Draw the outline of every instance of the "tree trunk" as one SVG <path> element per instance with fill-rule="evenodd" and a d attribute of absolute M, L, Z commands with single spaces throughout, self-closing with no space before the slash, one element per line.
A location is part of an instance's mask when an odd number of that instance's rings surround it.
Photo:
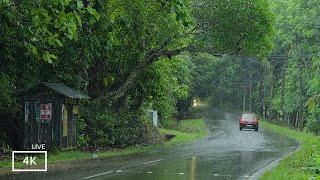
<path fill-rule="evenodd" d="M 285 90 L 285 86 L 286 74 L 287 64 L 288 62 L 287 58 L 285 58 L 283 67 L 282 68 L 282 75 L 281 90 L 281 97 L 280 112 L 280 119 L 281 121 L 285 112 L 284 111 L 284 106 L 285 100 L 284 102 Z"/>
<path fill-rule="evenodd" d="M 299 76 L 300 82 L 300 95 L 299 102 L 300 100 L 299 105 L 299 122 L 298 126 L 301 128 L 303 128 L 303 101 L 304 97 L 303 93 L 304 89 L 303 84 L 303 76 L 302 65 L 300 65 L 300 78 Z"/>
<path fill-rule="evenodd" d="M 271 77 L 270 82 L 270 95 L 269 110 L 268 108 L 269 114 L 269 118 L 272 119 L 273 119 L 273 101 L 272 103 L 273 95 L 273 86 L 274 82 L 272 81 L 274 81 L 273 76 L 273 67 L 271 64 L 270 73 L 270 79 Z"/>
<path fill-rule="evenodd" d="M 93 98 L 94 99 L 102 95 L 103 85 L 103 77 L 101 77 L 101 71 L 100 67 L 102 67 L 101 63 L 104 62 L 101 60 L 95 60 L 93 64 L 88 71 L 88 76 L 89 82 L 88 89 L 89 97 Z"/>
<path fill-rule="evenodd" d="M 265 98 L 266 100 L 266 67 L 267 66 L 263 65 L 262 70 L 261 82 L 262 88 L 262 109 L 263 119 L 266 119 L 266 109 L 265 104 L 266 106 L 265 100 L 266 102 Z"/>

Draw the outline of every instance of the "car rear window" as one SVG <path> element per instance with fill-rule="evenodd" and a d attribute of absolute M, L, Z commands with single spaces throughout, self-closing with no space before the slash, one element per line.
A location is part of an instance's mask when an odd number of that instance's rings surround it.
<path fill-rule="evenodd" d="M 245 114 L 241 117 L 244 119 L 249 120 L 255 120 L 255 115 L 249 114 Z"/>

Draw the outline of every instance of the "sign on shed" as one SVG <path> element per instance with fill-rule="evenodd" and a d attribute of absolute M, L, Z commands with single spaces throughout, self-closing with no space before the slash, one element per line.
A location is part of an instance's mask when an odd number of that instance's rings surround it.
<path fill-rule="evenodd" d="M 40 118 L 42 119 L 51 120 L 52 108 L 52 103 L 47 103 L 49 104 L 40 104 Z"/>

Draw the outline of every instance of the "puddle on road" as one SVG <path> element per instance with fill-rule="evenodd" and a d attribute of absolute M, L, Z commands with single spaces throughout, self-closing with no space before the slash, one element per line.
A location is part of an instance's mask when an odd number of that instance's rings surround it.
<path fill-rule="evenodd" d="M 246 179 L 252 175 L 252 174 L 272 161 L 277 156 L 282 155 L 278 152 L 267 152 L 263 151 L 259 152 L 249 151 L 236 151 L 223 154 L 215 154 L 203 156 L 191 156 L 185 159 L 178 159 L 173 161 L 169 161 L 165 163 L 153 164 L 155 165 L 151 166 L 127 170 L 129 171 L 124 170 L 121 172 L 115 173 L 107 177 L 102 177 L 98 179 L 108 179 L 112 180 L 114 179 L 121 180 L 130 179 L 134 180 L 165 179 L 170 179 L 174 180 L 179 179 L 188 179 L 192 180 L 195 179 L 199 180 L 216 179 Z M 258 163 L 253 163 L 255 161 Z"/>

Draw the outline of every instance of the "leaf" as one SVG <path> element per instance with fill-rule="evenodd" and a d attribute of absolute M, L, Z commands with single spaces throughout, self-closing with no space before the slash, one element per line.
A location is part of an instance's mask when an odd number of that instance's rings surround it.
<path fill-rule="evenodd" d="M 90 7 L 87 8 L 87 9 L 90 14 L 94 16 L 97 21 L 100 19 L 100 15 L 96 12 L 96 10 Z"/>
<path fill-rule="evenodd" d="M 46 50 L 42 57 L 44 61 L 50 63 L 48 64 L 52 64 L 52 61 L 49 55 L 49 52 L 47 51 Z"/>
<path fill-rule="evenodd" d="M 63 6 L 68 6 L 69 5 L 69 1 L 71 0 L 59 0 L 60 4 Z"/>
<path fill-rule="evenodd" d="M 77 0 L 77 6 L 80 10 L 81 9 L 84 7 L 83 1 L 82 3 L 82 0 Z"/>
<path fill-rule="evenodd" d="M 38 53 L 38 51 L 36 47 L 30 44 L 29 47 L 30 47 L 33 54 L 37 55 Z"/>
<path fill-rule="evenodd" d="M 103 83 L 104 87 L 107 87 L 109 83 L 107 78 L 103 78 Z"/>
<path fill-rule="evenodd" d="M 56 58 L 58 57 L 53 54 L 49 54 L 49 57 L 54 59 L 58 59 Z"/>
<path fill-rule="evenodd" d="M 57 0 L 52 0 L 52 1 L 55 6 L 59 4 L 59 1 Z"/>
<path fill-rule="evenodd" d="M 39 15 L 36 15 L 32 17 L 32 22 L 34 26 L 39 26 L 40 22 L 40 18 Z"/>
<path fill-rule="evenodd" d="M 316 101 L 318 101 L 318 100 L 320 96 L 320 95 L 317 95 L 312 97 L 307 101 L 306 105 L 307 104 L 309 110 L 311 110 L 314 106 L 315 108 Z"/>
<path fill-rule="evenodd" d="M 80 26 L 81 28 L 82 26 L 82 21 L 80 17 L 77 13 L 75 13 L 75 17 L 77 21 Z"/>
<path fill-rule="evenodd" d="M 58 57 L 53 54 L 51 54 L 47 51 L 45 51 L 42 57 L 44 61 L 49 62 L 47 63 L 52 64 L 53 63 L 52 59 L 58 59 L 56 58 Z"/>
<path fill-rule="evenodd" d="M 59 18 L 58 18 L 54 20 L 54 27 L 56 28 L 60 28 L 62 24 L 63 23 L 61 23 Z"/>
<path fill-rule="evenodd" d="M 77 31 L 77 27 L 76 24 L 72 21 L 67 24 L 68 32 L 68 37 L 71 39 L 77 40 L 78 39 L 78 35 L 76 29 Z"/>
<path fill-rule="evenodd" d="M 63 45 L 61 41 L 59 39 L 55 38 L 54 40 L 58 45 L 58 46 L 62 47 Z"/>

